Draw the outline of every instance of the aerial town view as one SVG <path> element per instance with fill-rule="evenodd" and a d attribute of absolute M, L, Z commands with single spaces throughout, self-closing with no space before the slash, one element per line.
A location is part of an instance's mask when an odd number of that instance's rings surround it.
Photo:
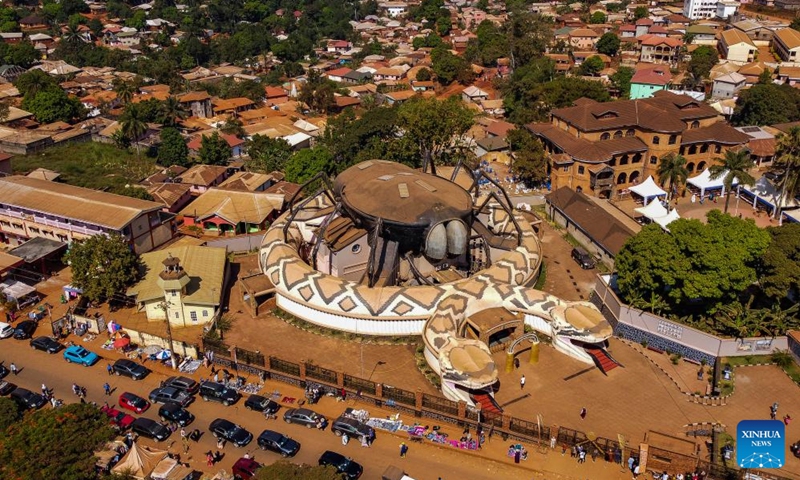
<path fill-rule="evenodd" d="M 552 0 L 9 0 L 0 4 L 0 480 L 800 480 L 800 0 Z"/>

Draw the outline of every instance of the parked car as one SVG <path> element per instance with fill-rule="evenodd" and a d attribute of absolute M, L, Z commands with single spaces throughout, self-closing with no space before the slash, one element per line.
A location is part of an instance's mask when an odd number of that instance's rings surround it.
<path fill-rule="evenodd" d="M 209 429 L 215 438 L 220 438 L 229 441 L 238 447 L 243 447 L 247 445 L 253 440 L 253 434 L 242 427 L 234 423 L 224 419 L 218 418 L 211 422 Z"/>
<path fill-rule="evenodd" d="M 129 377 L 135 380 L 140 380 L 147 376 L 150 372 L 149 369 L 129 359 L 118 359 L 112 366 L 112 370 L 115 375 L 121 375 Z"/>
<path fill-rule="evenodd" d="M 106 414 L 109 417 L 111 425 L 121 430 L 127 430 L 135 420 L 135 417 L 128 414 L 120 411 L 110 406 L 104 405 L 101 409 L 102 412 Z"/>
<path fill-rule="evenodd" d="M 194 421 L 195 417 L 192 413 L 187 410 L 182 406 L 176 403 L 167 402 L 159 408 L 158 415 L 163 421 L 174 422 L 183 427 L 187 426 Z"/>
<path fill-rule="evenodd" d="M 178 404 L 185 407 L 186 406 L 193 401 L 193 397 L 187 393 L 181 390 L 179 390 L 173 387 L 158 387 L 149 393 L 149 398 L 152 403 L 167 403 L 169 402 Z"/>
<path fill-rule="evenodd" d="M 253 394 L 249 396 L 245 403 L 245 407 L 250 410 L 271 414 L 275 414 L 280 409 L 280 405 L 274 401 L 262 396 Z"/>
<path fill-rule="evenodd" d="M 580 247 L 576 247 L 572 249 L 571 255 L 573 259 L 577 262 L 582 269 L 591 269 L 595 267 L 595 262 L 591 255 L 584 249 Z"/>
<path fill-rule="evenodd" d="M 170 436 L 171 432 L 167 427 L 151 419 L 143 417 L 136 418 L 131 425 L 132 431 L 142 436 L 153 439 L 157 441 L 161 441 L 165 440 Z"/>
<path fill-rule="evenodd" d="M 327 421 L 324 416 L 318 414 L 310 409 L 302 408 L 296 409 L 288 409 L 284 415 L 284 422 L 304 425 L 309 428 L 317 427 L 320 422 L 323 426 L 327 425 Z"/>
<path fill-rule="evenodd" d="M 257 443 L 262 450 L 270 450 L 279 453 L 283 458 L 293 456 L 300 450 L 300 443 L 281 433 L 269 430 L 264 430 L 257 439 Z"/>
<path fill-rule="evenodd" d="M 38 409 L 45 405 L 48 401 L 41 395 L 33 392 L 24 388 L 17 388 L 10 393 L 10 398 L 15 401 L 24 409 Z"/>
<path fill-rule="evenodd" d="M 0 381 L 0 396 L 4 396 L 8 395 L 12 392 L 17 388 L 17 385 L 7 381 Z"/>
<path fill-rule="evenodd" d="M 253 477 L 258 469 L 262 467 L 262 465 L 251 458 L 241 457 L 243 458 L 238 459 L 232 468 L 232 472 L 236 480 L 248 480 Z"/>
<path fill-rule="evenodd" d="M 181 376 L 174 376 L 166 379 L 161 385 L 163 387 L 173 387 L 186 392 L 193 395 L 197 394 L 201 385 L 193 379 Z"/>
<path fill-rule="evenodd" d="M 9 371 L 4 365 L 0 364 L 0 379 L 1 379 L 8 375 Z"/>
<path fill-rule="evenodd" d="M 340 416 L 331 424 L 331 429 L 336 436 L 341 436 L 344 434 L 351 438 L 360 440 L 364 436 L 369 442 L 373 441 L 375 437 L 375 433 L 373 428 L 356 419 L 344 416 Z"/>
<path fill-rule="evenodd" d="M 133 411 L 140 414 L 148 410 L 151 404 L 148 401 L 137 395 L 129 392 L 125 392 L 120 395 L 119 400 L 119 405 L 123 408 Z"/>
<path fill-rule="evenodd" d="M 0 339 L 2 339 L 10 337 L 14 334 L 15 328 L 11 325 L 7 323 L 0 322 Z"/>
<path fill-rule="evenodd" d="M 216 401 L 228 406 L 235 404 L 242 396 L 235 390 L 231 389 L 220 383 L 207 381 L 200 384 L 199 394 L 204 401 Z"/>
<path fill-rule="evenodd" d="M 73 345 L 65 349 L 63 355 L 64 359 L 69 363 L 77 363 L 87 367 L 94 365 L 100 358 L 98 355 L 88 350 L 81 346 Z"/>
<path fill-rule="evenodd" d="M 37 327 L 37 322 L 30 320 L 26 320 L 19 323 L 16 327 L 13 334 L 13 338 L 20 340 L 28 339 L 31 338 Z"/>
<path fill-rule="evenodd" d="M 325 451 L 321 456 L 318 463 L 322 466 L 329 465 L 334 466 L 341 475 L 345 478 L 354 480 L 359 478 L 363 472 L 363 467 L 359 464 L 351 459 L 333 451 Z"/>
<path fill-rule="evenodd" d="M 55 354 L 65 347 L 60 343 L 52 338 L 48 336 L 40 336 L 30 341 L 30 345 L 33 349 L 38 350 L 44 351 L 50 354 Z"/>

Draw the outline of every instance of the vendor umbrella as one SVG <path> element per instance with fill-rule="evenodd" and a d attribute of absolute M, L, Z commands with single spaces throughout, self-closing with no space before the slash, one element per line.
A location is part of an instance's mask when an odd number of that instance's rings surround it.
<path fill-rule="evenodd" d="M 162 350 L 155 355 L 156 359 L 161 360 L 165 360 L 170 358 L 172 353 L 168 350 Z"/>
<path fill-rule="evenodd" d="M 115 348 L 122 348 L 128 346 L 131 342 L 130 338 L 126 337 L 120 337 L 115 340 L 114 339 L 113 346 Z"/>

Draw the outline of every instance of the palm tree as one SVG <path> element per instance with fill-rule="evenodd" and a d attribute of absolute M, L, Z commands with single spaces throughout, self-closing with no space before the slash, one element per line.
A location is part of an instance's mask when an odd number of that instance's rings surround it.
<path fill-rule="evenodd" d="M 781 178 L 779 182 L 781 189 L 780 199 L 779 203 L 775 209 L 775 216 L 779 217 L 782 206 L 788 196 L 793 197 L 800 181 L 800 127 L 795 126 L 790 129 L 789 132 L 780 136 L 776 150 L 776 161 L 773 167 L 781 171 Z"/>
<path fill-rule="evenodd" d="M 136 87 L 132 83 L 125 81 L 115 81 L 114 90 L 117 94 L 117 98 L 123 105 L 127 105 L 131 101 L 133 97 L 136 92 Z"/>
<path fill-rule="evenodd" d="M 68 43 L 73 43 L 71 44 L 77 43 L 83 41 L 83 38 L 77 27 L 69 24 L 66 28 L 63 34 L 63 39 Z"/>
<path fill-rule="evenodd" d="M 243 138 L 247 135 L 243 127 L 243 123 L 235 117 L 231 116 L 226 121 L 220 128 L 220 131 L 228 135 L 234 135 L 240 138 Z"/>
<path fill-rule="evenodd" d="M 759 323 L 751 307 L 754 298 L 752 295 L 746 305 L 738 301 L 732 302 L 719 308 L 717 317 L 721 322 L 724 331 L 738 339 L 743 339 L 749 337 L 758 330 Z"/>
<path fill-rule="evenodd" d="M 165 101 L 161 103 L 159 110 L 159 121 L 165 126 L 176 126 L 179 122 L 187 117 L 188 113 L 183 104 L 179 101 L 177 97 L 169 96 Z"/>
<path fill-rule="evenodd" d="M 677 191 L 678 185 L 686 182 L 689 173 L 686 167 L 686 159 L 681 154 L 669 153 L 661 158 L 656 172 L 662 187 L 669 183 L 669 194 L 671 198 L 673 191 Z"/>
<path fill-rule="evenodd" d="M 144 117 L 144 113 L 138 104 L 128 104 L 120 118 L 121 131 L 130 141 L 136 143 L 137 157 L 140 157 L 140 147 L 138 141 L 146 132 L 148 127 Z"/>
<path fill-rule="evenodd" d="M 755 184 L 755 179 L 750 175 L 749 171 L 754 167 L 754 163 L 751 158 L 750 153 L 747 149 L 743 148 L 735 151 L 731 149 L 727 150 L 724 156 L 716 159 L 719 163 L 710 167 L 711 179 L 716 179 L 724 175 L 723 182 L 723 188 L 726 193 L 724 212 L 728 212 L 731 191 L 734 179 L 738 179 L 739 183 L 750 185 Z"/>

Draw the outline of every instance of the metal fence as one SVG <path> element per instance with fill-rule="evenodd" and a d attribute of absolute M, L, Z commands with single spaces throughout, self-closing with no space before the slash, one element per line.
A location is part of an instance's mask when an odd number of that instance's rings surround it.
<path fill-rule="evenodd" d="M 358 377 L 352 376 L 344 373 L 343 378 L 344 387 L 353 390 L 357 392 L 366 393 L 370 395 L 376 395 L 377 390 L 376 387 L 376 383 L 371 381 L 362 379 Z"/>
<path fill-rule="evenodd" d="M 270 356 L 269 359 L 269 368 L 276 371 L 285 373 L 296 376 L 300 376 L 300 365 L 280 359 L 276 357 Z"/>
<path fill-rule="evenodd" d="M 202 342 L 204 351 L 209 351 L 213 352 L 215 356 L 219 355 L 225 357 L 230 357 L 230 346 L 229 346 L 221 341 L 210 341 L 203 337 Z"/>
<path fill-rule="evenodd" d="M 415 393 L 395 387 L 383 385 L 383 394 L 384 398 L 392 400 L 398 403 L 412 406 L 416 406 L 416 397 Z"/>
<path fill-rule="evenodd" d="M 426 394 L 423 394 L 422 399 L 422 407 L 430 409 L 439 412 L 455 416 L 458 417 L 458 403 L 454 401 L 444 398 Z"/>
<path fill-rule="evenodd" d="M 258 352 L 254 352 L 237 347 L 236 346 L 235 350 L 237 361 L 253 365 L 264 367 L 266 364 L 264 355 Z"/>
<path fill-rule="evenodd" d="M 307 363 L 305 364 L 306 372 L 306 377 L 311 378 L 332 384 L 332 385 L 336 385 L 337 381 L 337 373 L 333 370 L 326 369 L 317 365 Z"/>

